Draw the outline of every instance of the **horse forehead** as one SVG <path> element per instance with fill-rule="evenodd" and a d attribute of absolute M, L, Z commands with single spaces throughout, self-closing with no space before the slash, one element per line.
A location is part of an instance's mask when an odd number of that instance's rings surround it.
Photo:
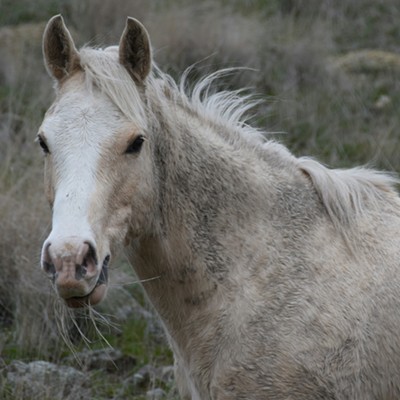
<path fill-rule="evenodd" d="M 111 138 L 118 128 L 123 125 L 123 118 L 111 101 L 97 93 L 93 93 L 89 91 L 80 90 L 63 94 L 59 97 L 49 111 L 44 120 L 41 128 L 45 135 L 57 143 L 60 141 L 64 143 L 71 140 L 89 140 L 93 143 L 103 141 L 107 138 Z"/>

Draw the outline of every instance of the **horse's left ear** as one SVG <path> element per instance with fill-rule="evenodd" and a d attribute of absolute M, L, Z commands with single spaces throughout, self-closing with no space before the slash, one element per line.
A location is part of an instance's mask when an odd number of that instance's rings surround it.
<path fill-rule="evenodd" d="M 150 71 L 151 67 L 151 49 L 149 36 L 144 26 L 136 19 L 129 17 L 127 19 L 126 26 L 121 37 L 119 45 L 119 61 L 127 70 L 133 79 L 138 83 L 143 83 Z"/>

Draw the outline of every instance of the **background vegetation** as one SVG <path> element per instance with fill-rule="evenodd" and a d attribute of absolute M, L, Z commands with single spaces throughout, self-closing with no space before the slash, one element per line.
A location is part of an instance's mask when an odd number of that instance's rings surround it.
<path fill-rule="evenodd" d="M 36 0 L 0 0 L 0 362 L 0 399 L 33 399 L 34 395 L 11 380 L 10 365 L 16 360 L 29 361 L 42 360 L 59 365 L 72 365 L 79 370 L 86 368 L 67 357 L 72 353 L 59 331 L 60 315 L 76 352 L 107 347 L 100 334 L 122 353 L 119 360 L 126 360 L 116 369 L 93 369 L 80 390 L 92 399 L 143 398 L 148 390 L 157 386 L 164 392 L 147 394 L 148 398 L 159 396 L 176 398 L 172 381 L 160 378 L 153 370 L 148 380 L 136 381 L 145 375 L 142 366 L 160 367 L 171 364 L 172 360 L 156 321 L 148 312 L 148 307 L 130 266 L 122 256 L 111 273 L 112 288 L 109 298 L 98 310 L 97 328 L 82 314 L 67 315 L 66 310 L 53 296 L 38 267 L 40 247 L 49 230 L 50 213 L 42 194 L 42 155 L 34 141 L 37 128 L 52 99 L 51 83 L 44 70 L 41 55 L 41 37 L 46 19 L 57 13 L 62 13 L 78 44 L 117 44 L 127 15 L 138 17 L 146 26 L 151 36 L 158 64 L 177 78 L 186 67 L 197 62 L 194 77 L 227 66 L 250 67 L 249 71 L 241 71 L 225 84 L 233 88 L 248 86 L 265 102 L 255 112 L 253 122 L 287 145 L 297 155 L 311 155 L 331 166 L 342 167 L 364 164 L 399 172 L 400 82 L 400 7 L 397 0 L 223 0 L 206 2 L 175 0 Z M 80 398 L 76 394 L 58 391 L 39 394 L 37 398 Z M 86 335 L 85 341 L 79 331 Z"/>

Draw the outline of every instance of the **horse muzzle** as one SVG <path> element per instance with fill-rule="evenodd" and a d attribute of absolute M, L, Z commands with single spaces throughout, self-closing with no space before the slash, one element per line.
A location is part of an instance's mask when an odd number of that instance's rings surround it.
<path fill-rule="evenodd" d="M 97 252 L 93 241 L 87 240 L 82 240 L 77 237 L 72 237 L 61 240 L 52 240 L 49 238 L 45 243 L 43 247 L 41 264 L 43 270 L 53 282 L 58 294 L 66 303 L 70 307 L 75 308 L 98 304 L 105 297 L 107 289 L 108 273 L 108 264 L 111 256 L 107 254 L 99 265 Z"/>

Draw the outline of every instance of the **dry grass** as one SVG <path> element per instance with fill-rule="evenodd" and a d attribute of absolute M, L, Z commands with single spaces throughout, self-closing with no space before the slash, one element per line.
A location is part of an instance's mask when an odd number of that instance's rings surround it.
<path fill-rule="evenodd" d="M 38 118 L 34 118 L 28 111 L 29 107 L 25 104 L 26 98 L 17 97 L 16 92 L 8 96 L 10 110 L 2 115 L 2 139 L 5 144 L 2 148 L 0 160 L 0 218 L 1 222 L 0 263 L 2 274 L 0 281 L 0 314 L 4 324 L 13 324 L 17 328 L 13 333 L 14 341 L 21 351 L 34 349 L 39 351 L 44 347 L 45 353 L 52 350 L 46 348 L 58 336 L 54 329 L 53 315 L 49 315 L 49 288 L 38 273 L 38 264 L 41 244 L 49 227 L 50 218 L 47 206 L 41 193 L 42 184 L 41 161 L 33 142 L 34 132 L 31 127 L 38 123 Z M 48 344 L 43 342 L 43 336 L 48 337 Z M 31 102 L 35 102 L 32 96 Z"/>
<path fill-rule="evenodd" d="M 50 213 L 42 194 L 42 166 L 41 153 L 33 141 L 42 117 L 52 98 L 51 85 L 42 65 L 40 50 L 40 38 L 45 19 L 57 12 L 62 12 L 79 45 L 94 43 L 112 44 L 118 42 L 127 14 L 142 20 L 148 29 L 154 45 L 156 59 L 163 69 L 178 77 L 187 66 L 197 62 L 193 77 L 227 66 L 247 67 L 253 70 L 241 72 L 225 84 L 234 88 L 249 86 L 266 101 L 257 111 L 256 122 L 267 131 L 280 132 L 277 137 L 297 154 L 314 156 L 331 165 L 342 166 L 370 163 L 384 169 L 400 171 L 399 142 L 400 71 L 398 67 L 381 68 L 383 58 L 374 59 L 373 68 L 348 68 L 351 59 L 365 62 L 365 49 L 386 57 L 392 63 L 400 57 L 400 10 L 396 0 L 350 0 L 344 1 L 290 0 L 265 2 L 260 0 L 205 2 L 186 1 L 106 0 L 71 1 L 41 0 L 42 7 L 33 8 L 28 0 L 4 2 L 0 24 L 31 21 L 35 23 L 0 29 L 0 271 L 0 353 L 57 360 L 65 349 L 55 321 L 59 308 L 54 302 L 49 286 L 40 273 L 38 263 L 41 244 L 49 229 Z M 102 310 L 110 312 L 122 301 L 129 301 L 132 290 L 128 288 L 122 297 L 112 295 Z M 127 272 L 117 267 L 110 276 L 117 282 L 125 280 Z"/>

